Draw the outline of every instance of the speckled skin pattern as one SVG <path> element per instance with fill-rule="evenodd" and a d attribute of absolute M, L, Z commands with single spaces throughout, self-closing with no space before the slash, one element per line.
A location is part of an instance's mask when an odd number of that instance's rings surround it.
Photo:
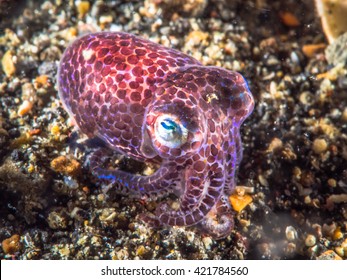
<path fill-rule="evenodd" d="M 174 192 L 179 198 L 179 207 L 173 208 L 163 202 L 157 207 L 155 215 L 143 215 L 143 219 L 153 225 L 188 226 L 196 225 L 215 238 L 222 238 L 230 234 L 233 224 L 231 209 L 228 198 L 234 188 L 235 171 L 242 157 L 242 149 L 239 131 L 240 126 L 252 111 L 254 106 L 253 98 L 243 77 L 238 73 L 217 67 L 204 66 L 192 57 L 127 33 L 101 32 L 84 36 L 73 42 L 66 50 L 61 61 L 58 76 L 60 97 L 65 107 L 82 132 L 91 137 L 98 137 L 108 144 L 109 149 L 101 149 L 92 154 L 90 163 L 93 174 L 101 180 L 106 181 L 123 192 L 139 197 L 153 197 Z M 140 161 L 161 164 L 153 174 L 146 176 L 136 175 L 105 167 L 105 163 L 114 150 Z"/>

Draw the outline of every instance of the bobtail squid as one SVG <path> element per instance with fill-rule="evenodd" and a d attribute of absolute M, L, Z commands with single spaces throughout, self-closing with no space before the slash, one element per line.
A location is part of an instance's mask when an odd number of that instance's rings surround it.
<path fill-rule="evenodd" d="M 242 148 L 239 129 L 244 120 L 252 113 L 254 102 L 246 81 L 239 73 L 213 66 L 204 66 L 197 60 L 185 54 L 130 34 L 117 32 L 101 32 L 83 36 L 74 41 L 65 51 L 60 63 L 58 77 L 59 95 L 66 109 L 81 131 L 89 137 L 99 138 L 107 144 L 108 149 L 100 149 L 91 156 L 91 169 L 93 174 L 101 180 L 111 183 L 122 192 L 138 197 L 155 197 L 170 193 L 176 194 L 179 199 L 179 206 L 174 209 L 165 203 L 160 204 L 153 215 L 144 215 L 144 219 L 153 225 L 188 226 L 196 225 L 215 238 L 222 238 L 230 234 L 234 223 L 228 197 L 233 191 L 235 183 L 235 172 L 242 158 Z M 139 161 L 161 165 L 153 174 L 146 176 L 138 175 L 105 167 L 105 163 L 114 150 Z"/>

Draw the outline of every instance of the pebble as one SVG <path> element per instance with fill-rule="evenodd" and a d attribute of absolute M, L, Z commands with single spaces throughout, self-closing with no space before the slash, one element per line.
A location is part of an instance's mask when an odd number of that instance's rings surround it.
<path fill-rule="evenodd" d="M 79 174 L 81 170 L 81 166 L 79 162 L 77 160 L 70 157 L 64 156 L 59 156 L 57 157 L 51 161 L 50 165 L 52 169 L 56 172 L 58 172 L 62 173 L 66 175 L 75 176 Z"/>
<path fill-rule="evenodd" d="M 2 68 L 5 73 L 7 77 L 10 77 L 15 73 L 16 69 L 12 52 L 13 51 L 9 50 L 7 51 L 6 51 L 2 58 L 1 62 L 2 64 Z"/>
<path fill-rule="evenodd" d="M 6 28 L 5 31 L 5 35 L 2 37 L 0 37 L 0 42 L 4 44 L 6 44 L 7 41 L 11 47 L 18 47 L 21 43 L 21 42 L 18 37 L 16 33 L 12 30 L 8 28 Z M 3 40 L 5 41 L 2 41 Z"/>
<path fill-rule="evenodd" d="M 21 247 L 20 236 L 17 234 L 15 234 L 10 237 L 2 241 L 2 248 L 6 255 L 7 254 L 13 254 L 18 253 Z"/>
<path fill-rule="evenodd" d="M 265 178 L 262 174 L 258 176 L 258 179 L 261 185 L 265 187 L 268 187 L 269 185 L 269 184 L 266 178 Z"/>
<path fill-rule="evenodd" d="M 103 202 L 105 199 L 105 195 L 103 194 L 99 194 L 97 195 L 97 199 L 99 202 Z"/>
<path fill-rule="evenodd" d="M 103 29 L 104 29 L 113 22 L 113 17 L 110 15 L 104 15 L 100 16 L 99 20 L 99 24 L 102 30 Z"/>
<path fill-rule="evenodd" d="M 63 179 L 64 183 L 70 190 L 75 189 L 77 189 L 79 186 L 78 182 L 70 176 L 64 176 Z"/>
<path fill-rule="evenodd" d="M 21 89 L 21 97 L 23 100 L 32 99 L 35 97 L 36 93 L 36 91 L 32 83 L 28 82 L 26 82 L 22 84 Z M 21 81 L 17 81 L 20 83 L 21 83 Z"/>
<path fill-rule="evenodd" d="M 190 47 L 191 48 L 197 46 L 204 45 L 208 45 L 208 41 L 207 40 L 209 36 L 210 35 L 206 32 L 203 32 L 199 30 L 193 30 L 195 31 L 191 31 L 187 36 L 185 40 L 186 47 Z"/>
<path fill-rule="evenodd" d="M 195 233 L 190 231 L 188 233 L 187 231 L 186 237 L 187 235 L 187 239 L 189 242 L 193 242 L 195 237 Z"/>
<path fill-rule="evenodd" d="M 211 248 L 212 243 L 213 245 L 213 239 L 212 241 L 211 237 L 207 236 L 205 237 L 203 237 L 202 240 L 203 243 L 205 248 L 208 250 L 212 249 Z"/>
<path fill-rule="evenodd" d="M 305 204 L 311 204 L 312 202 L 312 200 L 310 196 L 305 196 L 304 199 Z"/>
<path fill-rule="evenodd" d="M 334 249 L 337 254 L 341 257 L 344 257 L 345 255 L 345 251 L 343 247 L 339 246 L 338 247 L 334 247 L 336 248 Z"/>
<path fill-rule="evenodd" d="M 55 124 L 53 124 L 50 129 L 51 134 L 55 136 L 59 136 L 61 131 L 59 125 Z"/>
<path fill-rule="evenodd" d="M 341 227 L 337 227 L 334 232 L 333 235 L 333 240 L 338 240 L 343 238 L 344 236 L 344 235 L 341 230 Z"/>
<path fill-rule="evenodd" d="M 283 21 L 283 24 L 289 27 L 296 27 L 300 26 L 300 22 L 299 20 L 293 13 L 289 12 L 285 11 L 287 12 L 280 12 L 280 15 L 279 13 L 282 23 Z"/>
<path fill-rule="evenodd" d="M 283 147 L 283 143 L 281 139 L 274 137 L 276 138 L 273 138 L 269 145 L 269 146 L 266 152 L 275 152 L 282 149 Z"/>
<path fill-rule="evenodd" d="M 330 187 L 335 188 L 337 185 L 337 183 L 335 179 L 331 178 L 330 179 L 329 178 L 327 182 Z"/>
<path fill-rule="evenodd" d="M 116 252 L 115 253 L 114 257 L 112 258 L 115 260 L 124 260 L 129 259 L 129 253 L 126 249 L 122 249 Z"/>
<path fill-rule="evenodd" d="M 100 236 L 92 236 L 91 240 L 90 240 L 92 245 L 95 247 L 101 247 L 102 245 L 102 238 L 101 240 Z"/>
<path fill-rule="evenodd" d="M 347 201 L 347 194 L 341 193 L 343 194 L 334 194 L 329 196 L 326 200 L 326 202 L 327 208 L 332 209 L 334 206 L 334 204 L 346 203 Z"/>
<path fill-rule="evenodd" d="M 307 254 L 310 258 L 311 259 L 312 259 L 316 257 L 317 257 L 318 247 L 317 245 L 313 245 L 315 246 L 309 247 L 307 249 Z"/>
<path fill-rule="evenodd" d="M 50 212 L 47 219 L 48 224 L 51 229 L 63 229 L 67 228 L 68 224 L 68 218 L 65 210 L 63 209 L 57 209 Z"/>
<path fill-rule="evenodd" d="M 303 46 L 302 49 L 303 52 L 305 56 L 310 58 L 317 54 L 319 52 L 320 52 L 326 48 L 326 44 L 322 43 L 318 43 L 320 44 L 308 44 Z"/>
<path fill-rule="evenodd" d="M 315 245 L 316 243 L 316 237 L 313 235 L 309 234 L 309 236 L 308 234 L 305 240 L 305 244 L 307 247 L 311 247 Z"/>
<path fill-rule="evenodd" d="M 31 164 L 30 163 L 27 169 L 28 172 L 31 173 L 32 173 L 36 170 L 35 165 Z"/>
<path fill-rule="evenodd" d="M 347 257 L 347 238 L 341 243 L 340 247 L 342 248 L 343 252 L 343 256 L 346 257 Z M 340 249 L 339 251 L 341 252 Z"/>
<path fill-rule="evenodd" d="M 89 240 L 89 237 L 85 235 L 81 236 L 77 241 L 77 245 L 82 246 L 87 244 Z"/>
<path fill-rule="evenodd" d="M 284 248 L 284 254 L 285 252 L 286 256 L 290 256 L 294 254 L 295 252 L 297 247 L 295 243 L 289 242 Z"/>
<path fill-rule="evenodd" d="M 117 211 L 116 213 L 115 208 L 105 208 L 100 212 L 99 219 L 104 225 L 111 225 L 114 221 L 117 215 Z"/>
<path fill-rule="evenodd" d="M 69 41 L 73 40 L 78 34 L 78 29 L 74 27 L 70 27 L 65 29 L 64 29 L 59 32 L 59 36 L 61 36 L 64 40 Z"/>
<path fill-rule="evenodd" d="M 146 246 L 141 245 L 137 248 L 136 253 L 137 256 L 142 256 L 146 254 L 148 251 L 145 247 Z"/>
<path fill-rule="evenodd" d="M 304 105 L 312 105 L 312 104 L 314 101 L 314 96 L 311 92 L 307 91 L 305 91 L 301 93 L 299 97 L 299 101 Z"/>
<path fill-rule="evenodd" d="M 243 219 L 239 219 L 239 222 L 240 224 L 243 228 L 243 230 L 247 230 L 245 229 L 251 225 L 251 221 L 249 220 Z"/>
<path fill-rule="evenodd" d="M 183 11 L 193 17 L 197 17 L 203 13 L 208 3 L 208 0 L 180 0 L 180 2 L 182 2 Z M 172 0 L 168 0 L 170 1 Z"/>
<path fill-rule="evenodd" d="M 229 199 L 230 203 L 235 211 L 240 212 L 248 205 L 253 201 L 253 199 L 251 195 L 245 194 L 245 190 L 244 189 L 240 187 L 236 187 L 235 192 L 235 193 L 230 196 L 229 195 Z"/>
<path fill-rule="evenodd" d="M 341 118 L 341 120 L 345 123 L 347 123 L 347 109 L 346 107 L 342 113 Z"/>
<path fill-rule="evenodd" d="M 312 148 L 315 153 L 318 154 L 324 153 L 327 149 L 328 148 L 328 144 L 326 140 L 324 139 L 315 139 L 313 143 L 313 147 Z"/>
<path fill-rule="evenodd" d="M 287 226 L 285 232 L 287 240 L 292 241 L 296 240 L 298 236 L 296 229 L 292 226 Z"/>
<path fill-rule="evenodd" d="M 336 223 L 326 224 L 327 223 L 323 224 L 322 231 L 323 235 L 328 237 L 332 238 L 334 233 L 336 229 L 337 228 Z"/>
<path fill-rule="evenodd" d="M 28 100 L 24 100 L 21 105 L 20 105 L 18 109 L 17 114 L 22 117 L 23 116 L 31 112 L 32 108 L 33 108 L 33 104 L 32 102 Z"/>
<path fill-rule="evenodd" d="M 89 1 L 75 1 L 76 9 L 77 7 L 78 18 L 81 19 L 88 13 L 90 9 L 90 5 Z"/>

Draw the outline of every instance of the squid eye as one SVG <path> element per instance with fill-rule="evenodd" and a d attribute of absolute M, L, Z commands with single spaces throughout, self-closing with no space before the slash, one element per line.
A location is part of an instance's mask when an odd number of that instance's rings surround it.
<path fill-rule="evenodd" d="M 188 130 L 186 129 L 177 117 L 169 115 L 162 115 L 157 118 L 155 126 L 155 131 L 157 139 L 160 143 L 170 148 L 175 148 L 179 147 L 187 141 Z"/>

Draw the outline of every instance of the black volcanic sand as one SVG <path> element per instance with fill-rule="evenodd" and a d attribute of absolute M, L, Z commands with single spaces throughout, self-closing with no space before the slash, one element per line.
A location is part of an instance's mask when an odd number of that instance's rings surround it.
<path fill-rule="evenodd" d="M 184 0 L 140 1 L 90 1 L 90 7 L 83 1 L 0 1 L 0 7 L 0 149 L 0 259 L 328 259 L 347 259 L 347 102 L 346 57 L 333 51 L 332 58 L 325 55 L 327 43 L 315 12 L 313 1 L 240 1 L 224 0 L 196 1 L 193 5 Z M 247 79 L 256 103 L 254 111 L 242 127 L 244 154 L 236 182 L 253 200 L 240 212 L 235 212 L 235 228 L 228 238 L 216 241 L 193 228 L 172 228 L 150 229 L 136 215 L 146 212 L 153 212 L 159 201 L 144 201 L 118 195 L 112 188 L 108 189 L 92 177 L 88 168 L 88 154 L 95 143 L 90 143 L 69 123 L 68 116 L 62 107 L 57 94 L 56 78 L 58 63 L 66 46 L 77 36 L 99 30 L 109 30 L 130 32 L 182 51 L 193 56 L 207 65 L 216 65 L 241 72 Z M 116 166 L 134 172 L 140 172 L 145 167 L 118 154 Z M 306 51 L 309 44 L 323 44 L 315 53 Z M 286 20 L 288 13 L 296 18 Z M 174 195 L 162 199 L 175 200 Z"/>

